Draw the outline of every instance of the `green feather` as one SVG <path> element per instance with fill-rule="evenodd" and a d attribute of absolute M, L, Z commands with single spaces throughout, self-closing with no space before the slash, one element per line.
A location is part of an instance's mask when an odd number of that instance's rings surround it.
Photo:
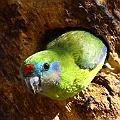
<path fill-rule="evenodd" d="M 92 34 L 86 31 L 78 30 L 74 31 L 70 31 L 63 34 L 54 40 L 50 43 L 49 43 L 47 47 L 48 49 L 53 48 L 60 47 L 58 48 L 64 49 L 68 52 L 73 56 L 76 63 L 80 68 L 92 69 L 93 68 L 98 65 L 97 64 L 95 61 L 95 60 L 99 55 L 100 54 L 101 54 L 103 46 L 104 46 L 103 42 L 98 38 L 96 37 Z"/>

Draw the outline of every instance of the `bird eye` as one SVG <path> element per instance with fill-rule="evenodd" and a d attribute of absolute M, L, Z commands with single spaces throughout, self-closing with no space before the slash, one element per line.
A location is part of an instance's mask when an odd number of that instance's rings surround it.
<path fill-rule="evenodd" d="M 47 71 L 49 69 L 50 65 L 49 63 L 44 63 L 43 66 L 42 71 Z"/>

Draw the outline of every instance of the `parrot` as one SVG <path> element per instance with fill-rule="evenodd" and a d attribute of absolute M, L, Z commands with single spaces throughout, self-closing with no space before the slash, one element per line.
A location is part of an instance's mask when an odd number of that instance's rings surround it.
<path fill-rule="evenodd" d="M 36 94 L 39 94 L 47 97 L 54 100 L 65 100 L 72 97 L 86 88 L 90 83 L 96 75 L 102 68 L 106 59 L 107 53 L 107 47 L 103 41 L 98 37 L 94 35 L 90 32 L 83 30 L 70 30 L 61 34 L 56 38 L 55 38 L 50 42 L 47 44 L 45 49 L 36 53 L 35 53 L 27 58 L 21 65 L 19 71 L 21 78 L 24 79 L 27 86 L 30 91 Z"/>

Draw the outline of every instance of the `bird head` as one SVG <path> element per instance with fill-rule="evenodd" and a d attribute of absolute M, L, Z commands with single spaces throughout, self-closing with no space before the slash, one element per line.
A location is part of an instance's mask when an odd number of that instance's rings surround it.
<path fill-rule="evenodd" d="M 55 88 L 52 86 L 54 86 L 59 83 L 60 79 L 60 65 L 59 61 L 52 59 L 51 61 L 51 54 L 49 55 L 50 57 L 48 57 L 48 53 L 46 52 L 40 52 L 38 53 L 37 53 L 31 56 L 24 61 L 20 68 L 20 74 L 21 76 L 25 81 L 29 89 L 35 93 L 43 93 L 43 94 L 47 93 L 48 90 L 52 88 L 50 87 Z M 47 58 L 45 57 L 46 55 L 47 57 Z"/>

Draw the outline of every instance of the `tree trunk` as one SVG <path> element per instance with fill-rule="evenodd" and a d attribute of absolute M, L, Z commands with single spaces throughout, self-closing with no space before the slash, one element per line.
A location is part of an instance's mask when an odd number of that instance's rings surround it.
<path fill-rule="evenodd" d="M 0 76 L 0 120 L 105 120 L 120 120 L 120 61 L 119 57 L 120 53 L 120 1 L 118 0 L 56 0 L 0 0 L 0 58 Z M 40 50 L 44 49 L 45 45 L 54 37 L 64 31 L 73 28 L 90 30 L 94 34 L 104 37 L 109 48 L 109 56 L 108 61 L 112 68 L 110 69 L 106 68 L 102 69 L 89 86 L 83 91 L 78 94 L 72 98 L 62 101 L 55 101 L 43 96 L 34 94 L 29 91 L 24 81 L 20 79 L 19 73 L 19 69 L 20 65 L 27 57 L 36 52 Z"/>

